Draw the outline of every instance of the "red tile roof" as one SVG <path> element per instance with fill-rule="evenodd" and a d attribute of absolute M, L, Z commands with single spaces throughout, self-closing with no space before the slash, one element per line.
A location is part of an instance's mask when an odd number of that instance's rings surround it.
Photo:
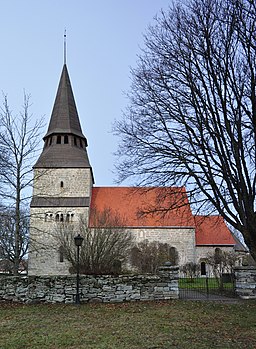
<path fill-rule="evenodd" d="M 185 188 L 175 188 L 177 187 L 167 188 L 158 187 L 152 188 L 116 187 L 92 187 L 91 212 L 102 212 L 109 208 L 113 214 L 122 218 L 122 226 L 131 227 L 195 227 L 196 231 L 196 245 L 235 245 L 235 241 L 224 220 L 221 216 L 193 216 L 189 204 Z M 93 214 L 91 214 L 89 223 L 92 228 L 95 224 Z"/>
<path fill-rule="evenodd" d="M 101 212 L 105 209 L 109 209 L 125 220 L 125 226 L 134 227 L 194 227 L 194 220 L 188 200 L 185 188 L 174 187 L 170 188 L 157 187 L 151 188 L 117 187 L 93 187 L 92 192 L 91 207 L 93 213 L 94 210 Z M 93 226 L 93 220 L 90 216 L 90 226 Z M 154 212 L 157 207 L 158 212 Z"/>
<path fill-rule="evenodd" d="M 195 216 L 196 234 L 196 245 L 235 245 L 236 243 L 224 220 L 221 216 L 215 215 L 217 216 Z"/>

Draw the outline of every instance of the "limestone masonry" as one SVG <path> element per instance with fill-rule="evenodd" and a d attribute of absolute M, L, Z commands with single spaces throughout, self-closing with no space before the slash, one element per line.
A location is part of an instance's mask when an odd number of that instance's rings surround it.
<path fill-rule="evenodd" d="M 190 262 L 201 264 L 201 274 L 206 273 L 205 260 L 208 252 L 214 252 L 215 248 L 220 248 L 224 250 L 233 251 L 236 243 L 222 218 L 218 216 L 196 217 L 192 214 L 185 188 L 174 187 L 170 188 L 158 187 L 147 188 L 119 187 L 94 187 L 93 171 L 87 153 L 88 142 L 82 131 L 69 76 L 66 64 L 64 64 L 47 132 L 44 137 L 44 148 L 34 167 L 33 197 L 31 203 L 30 240 L 28 272 L 30 276 L 59 275 L 70 275 L 70 265 L 61 252 L 62 245 L 59 238 L 60 226 L 64 224 L 78 234 L 81 220 L 92 228 L 96 228 L 91 218 L 91 212 L 99 212 L 109 209 L 115 214 L 119 215 L 125 223 L 124 229 L 134 235 L 135 243 L 145 240 L 166 243 L 170 246 L 170 250 L 175 251 L 178 258 L 177 263 L 181 266 Z M 59 290 L 59 298 L 66 297 Z M 64 285 L 70 285 L 67 277 Z M 64 286 L 68 289 L 72 286 Z"/>
<path fill-rule="evenodd" d="M 179 294 L 178 289 L 178 267 L 161 267 L 158 275 L 125 275 L 116 277 L 112 276 L 81 276 L 80 283 L 81 302 L 109 302 L 113 303 L 118 302 L 138 301 L 161 300 L 177 299 Z M 0 277 L 0 300 L 28 303 L 74 303 L 76 291 L 76 278 L 72 276 L 57 276 L 53 277 L 39 276 L 31 276 L 23 278 L 15 277 Z"/>

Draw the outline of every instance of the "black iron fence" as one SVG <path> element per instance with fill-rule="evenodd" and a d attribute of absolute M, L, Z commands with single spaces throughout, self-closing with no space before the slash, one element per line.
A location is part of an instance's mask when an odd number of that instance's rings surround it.
<path fill-rule="evenodd" d="M 205 299 L 216 297 L 235 297 L 235 288 L 234 279 L 233 275 L 229 274 L 223 274 L 220 278 L 212 277 L 204 276 L 206 277 L 179 277 L 179 294 L 181 299 L 202 299 L 207 298 Z"/>

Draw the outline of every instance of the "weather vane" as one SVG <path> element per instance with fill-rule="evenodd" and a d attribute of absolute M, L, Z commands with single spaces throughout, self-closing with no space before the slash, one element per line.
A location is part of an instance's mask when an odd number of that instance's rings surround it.
<path fill-rule="evenodd" d="M 64 30 L 64 65 L 66 65 L 66 27 Z"/>

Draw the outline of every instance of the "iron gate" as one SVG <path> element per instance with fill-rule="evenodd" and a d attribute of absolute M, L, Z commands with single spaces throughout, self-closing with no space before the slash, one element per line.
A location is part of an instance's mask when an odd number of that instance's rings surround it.
<path fill-rule="evenodd" d="M 233 275 L 229 274 L 223 274 L 221 278 L 209 277 L 210 276 L 198 277 L 185 277 L 181 276 L 179 279 L 179 297 L 182 299 L 217 299 L 225 297 L 235 297 L 235 281 Z"/>

